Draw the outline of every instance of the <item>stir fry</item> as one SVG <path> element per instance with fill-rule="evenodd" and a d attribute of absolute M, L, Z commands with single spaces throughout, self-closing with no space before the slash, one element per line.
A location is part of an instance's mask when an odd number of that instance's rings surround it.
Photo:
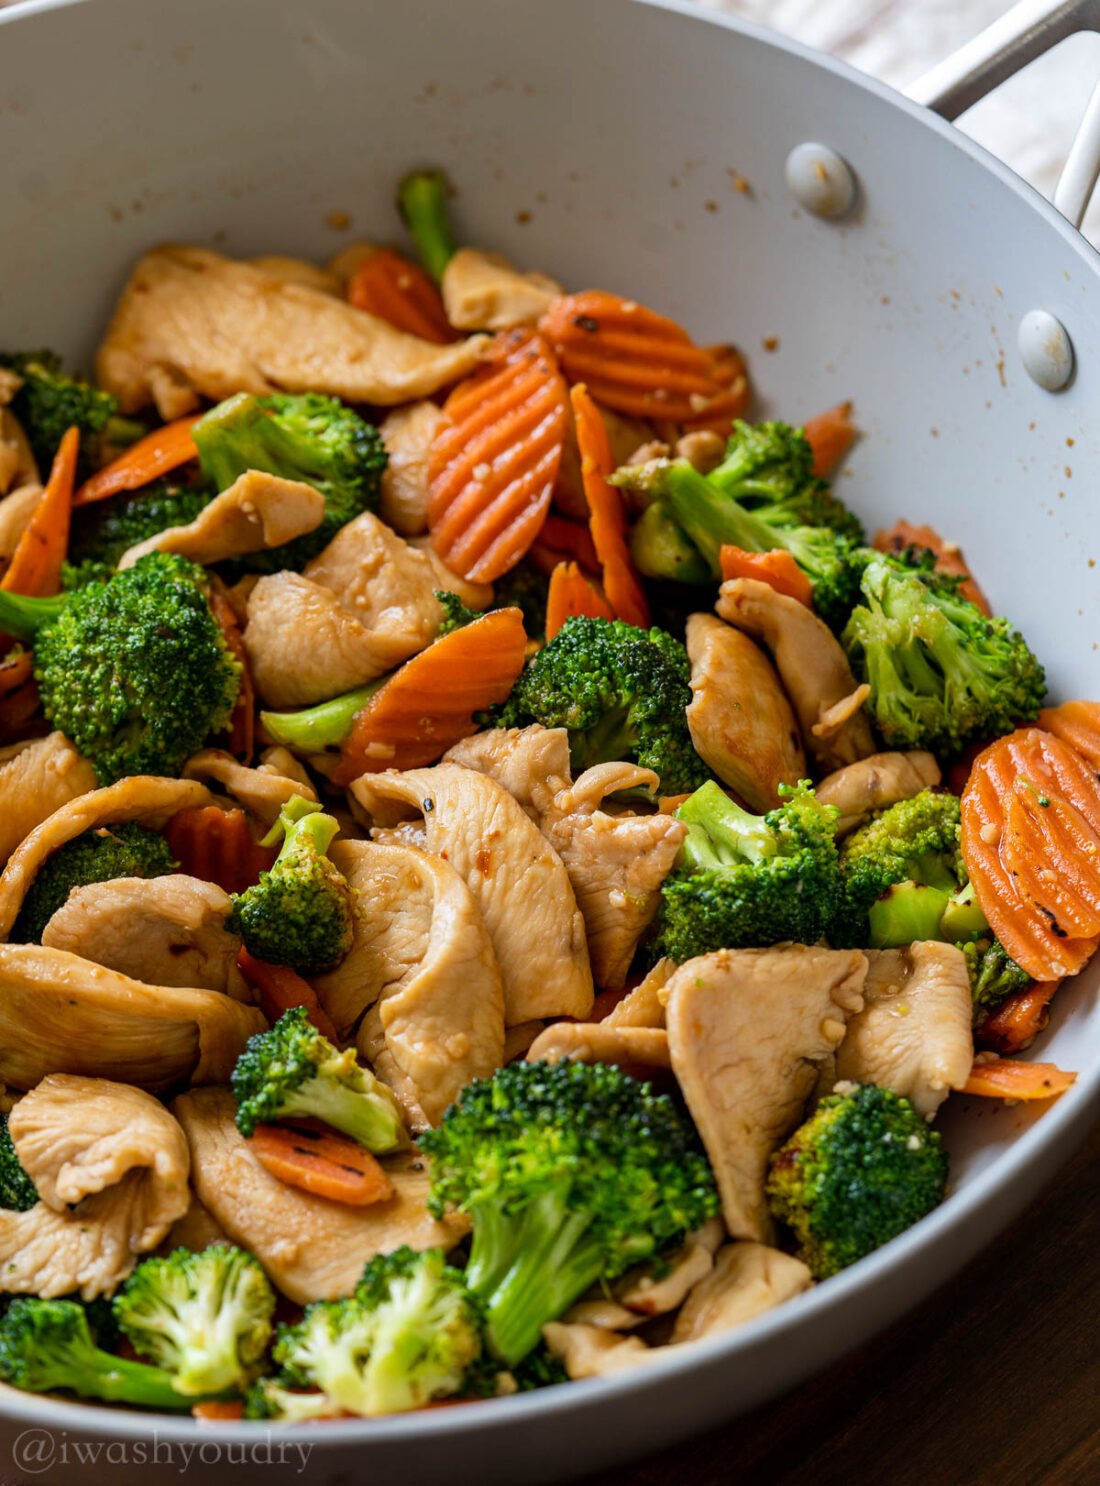
<path fill-rule="evenodd" d="M 1075 1075 L 1020 1056 L 1046 1026 L 1059 983 L 1082 972 L 1100 941 L 1100 702 L 1046 703 L 1043 665 L 1008 619 L 995 616 L 957 545 L 909 519 L 871 538 L 828 481 L 857 439 L 850 406 L 754 422 L 747 366 L 732 345 L 701 346 L 668 317 L 607 290 L 574 291 L 454 238 L 443 175 L 418 171 L 399 184 L 398 209 L 412 246 L 354 245 L 325 267 L 280 256 L 240 261 L 194 246 L 153 248 L 133 267 L 85 381 L 47 350 L 0 355 L 0 1378 L 20 1388 L 208 1417 L 295 1421 L 388 1414 L 500 1396 L 648 1365 L 703 1337 L 736 1330 L 859 1261 L 926 1217 L 946 1196 L 950 1164 L 935 1118 L 949 1097 L 1052 1100 Z"/>

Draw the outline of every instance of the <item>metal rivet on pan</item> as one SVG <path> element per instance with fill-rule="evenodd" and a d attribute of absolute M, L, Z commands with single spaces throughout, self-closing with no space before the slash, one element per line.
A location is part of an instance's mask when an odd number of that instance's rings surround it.
<path fill-rule="evenodd" d="M 1033 310 L 1024 315 L 1020 323 L 1017 340 L 1019 353 L 1026 372 L 1039 386 L 1049 391 L 1057 391 L 1066 385 L 1073 370 L 1074 354 L 1070 337 L 1060 321 L 1044 310 Z"/>
<path fill-rule="evenodd" d="M 788 187 L 801 206 L 816 216 L 831 219 L 840 218 L 848 212 L 855 200 L 856 186 L 854 174 L 844 159 L 828 146 L 817 142 L 804 142 L 794 147 L 788 155 L 785 165 L 785 179 Z"/>

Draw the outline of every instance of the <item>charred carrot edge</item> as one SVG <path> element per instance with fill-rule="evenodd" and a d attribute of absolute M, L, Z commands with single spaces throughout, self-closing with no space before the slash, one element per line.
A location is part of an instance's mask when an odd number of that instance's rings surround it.
<path fill-rule="evenodd" d="M 50 597 L 59 591 L 61 570 L 67 550 L 76 471 L 81 436 L 77 427 L 70 427 L 62 437 L 46 484 L 27 525 L 22 533 L 0 585 L 4 591 L 31 597 Z"/>
<path fill-rule="evenodd" d="M 560 556 L 555 560 L 573 560 L 583 569 L 595 577 L 600 573 L 600 565 L 589 527 L 579 522 L 558 515 L 551 511 L 544 523 L 538 539 L 538 545 Z"/>
<path fill-rule="evenodd" d="M 388 1200 L 394 1193 L 393 1184 L 375 1157 L 356 1141 L 335 1131 L 307 1128 L 304 1122 L 298 1126 L 258 1124 L 247 1144 L 265 1170 L 285 1184 L 344 1205 L 365 1206 Z"/>
<path fill-rule="evenodd" d="M 1074 749 L 1095 769 L 1100 771 L 1100 703 L 1078 700 L 1064 703 L 1054 708 L 1041 710 L 1038 720 L 1039 727 L 1055 735 Z"/>
<path fill-rule="evenodd" d="M 813 451 L 813 474 L 822 479 L 833 470 L 850 450 L 855 440 L 857 431 L 851 419 L 852 403 L 848 400 L 809 419 L 803 425 L 803 431 Z"/>
<path fill-rule="evenodd" d="M 524 665 L 527 640 L 519 608 L 503 608 L 489 613 L 439 639 L 399 668 L 356 716 L 331 777 L 336 784 L 347 785 L 364 773 L 420 767 L 436 761 L 447 748 L 475 730 L 473 714 L 505 700 Z"/>
<path fill-rule="evenodd" d="M 277 856 L 276 850 L 263 847 L 254 841 L 244 812 L 239 809 L 223 810 L 215 805 L 185 809 L 176 813 L 163 832 L 182 872 L 215 883 L 229 893 L 240 893 L 256 882 L 261 871 L 269 869 Z"/>
<path fill-rule="evenodd" d="M 271 1022 L 275 1022 L 288 1010 L 301 1006 L 305 1007 L 309 1020 L 318 1031 L 334 1043 L 340 1042 L 337 1031 L 313 986 L 292 967 L 275 965 L 259 960 L 242 946 L 238 956 L 238 967 L 248 983 L 259 992 L 261 1009 Z"/>
<path fill-rule="evenodd" d="M 978 1057 L 961 1092 L 972 1095 L 1015 1100 L 1043 1100 L 1060 1096 L 1075 1083 L 1077 1075 L 1060 1069 L 1052 1063 L 1030 1062 L 1013 1059 L 984 1059 Z"/>
<path fill-rule="evenodd" d="M 198 450 L 191 435 L 191 428 L 202 414 L 193 414 L 159 428 L 138 441 L 84 483 L 76 493 L 72 504 L 80 506 L 99 501 L 121 491 L 137 489 L 198 458 Z"/>
<path fill-rule="evenodd" d="M 255 706 L 255 695 L 250 666 L 238 618 L 220 583 L 216 581 L 211 587 L 210 606 L 228 648 L 240 666 L 240 685 L 229 725 L 229 750 L 245 763 L 250 763 L 254 752 L 256 715 Z"/>
<path fill-rule="evenodd" d="M 229 1422 L 242 1420 L 244 1416 L 244 1405 L 242 1400 L 209 1400 L 195 1404 L 191 1411 L 193 1417 L 204 1422 Z"/>
<path fill-rule="evenodd" d="M 614 616 L 604 597 L 573 561 L 556 564 L 550 576 L 546 614 L 546 639 L 551 641 L 569 618 L 577 616 L 610 619 Z"/>
<path fill-rule="evenodd" d="M 16 653 L 0 663 L 0 697 L 4 697 L 22 687 L 32 677 L 33 663 L 32 653 L 27 649 Z"/>
<path fill-rule="evenodd" d="M 777 592 L 793 598 L 807 606 L 812 608 L 812 585 L 789 552 L 779 549 L 761 553 L 752 552 L 727 544 L 720 549 L 720 562 L 723 581 L 738 578 L 752 578 L 766 583 Z"/>
<path fill-rule="evenodd" d="M 643 586 L 632 561 L 626 539 L 627 522 L 621 492 L 607 483 L 615 465 L 606 426 L 585 385 L 581 383 L 572 387 L 570 393 L 581 465 L 582 483 L 588 508 L 591 537 L 602 568 L 603 591 L 615 617 L 640 627 L 649 627 L 650 615 Z"/>
<path fill-rule="evenodd" d="M 974 762 L 962 799 L 962 854 L 984 914 L 1008 953 L 1037 981 L 1055 980 L 1079 972 L 1097 947 L 1100 935 L 1070 936 L 1058 922 L 1050 902 L 1087 904 L 1096 897 L 1096 849 L 1082 851 L 1082 838 L 1088 846 L 1100 837 L 1100 785 L 1082 758 L 1055 736 L 1030 727 L 995 741 Z M 1024 804 L 1029 798 L 1035 802 L 1035 811 Z M 1039 797 L 1051 801 L 1050 806 L 1039 805 Z M 1037 820 L 1036 811 L 1049 812 Z"/>
<path fill-rule="evenodd" d="M 429 458 L 429 525 L 434 549 L 452 570 L 473 581 L 492 581 L 517 564 L 537 538 L 548 511 L 567 433 L 568 409 L 566 388 L 548 344 L 535 332 L 518 330 L 499 333 L 492 343 L 483 366 L 453 390 L 444 406 L 445 420 L 432 443 Z"/>
<path fill-rule="evenodd" d="M 981 1044 L 1005 1056 L 1023 1051 L 1045 1027 L 1049 1018 L 1049 1005 L 1061 984 L 1060 980 L 1035 983 L 1007 998 L 982 1023 L 976 1034 Z"/>
<path fill-rule="evenodd" d="M 740 353 L 732 345 L 718 345 L 705 348 L 711 360 L 714 377 L 719 390 L 699 413 L 681 420 L 680 433 L 710 431 L 726 439 L 731 434 L 733 421 L 745 414 L 750 400 L 751 390 L 745 363 Z"/>
<path fill-rule="evenodd" d="M 446 344 L 458 338 L 458 333 L 449 325 L 440 292 L 433 281 L 421 267 L 388 248 L 381 248 L 372 253 L 357 269 L 348 284 L 347 298 L 354 307 L 384 320 L 400 330 L 436 344 Z"/>
<path fill-rule="evenodd" d="M 915 525 L 902 518 L 890 528 L 876 534 L 872 543 L 876 550 L 888 553 L 901 551 L 910 546 L 924 547 L 935 554 L 935 570 L 963 579 L 960 592 L 989 617 L 992 611 L 986 596 L 973 576 L 964 556 L 958 547 L 948 542 L 932 527 L 926 524 Z"/>
<path fill-rule="evenodd" d="M 637 303 L 603 291 L 592 290 L 555 299 L 538 323 L 558 356 L 566 379 L 572 383 L 584 382 L 593 398 L 610 409 L 635 417 L 685 420 L 701 414 L 721 390 L 711 354 L 696 345 L 677 323 Z"/>

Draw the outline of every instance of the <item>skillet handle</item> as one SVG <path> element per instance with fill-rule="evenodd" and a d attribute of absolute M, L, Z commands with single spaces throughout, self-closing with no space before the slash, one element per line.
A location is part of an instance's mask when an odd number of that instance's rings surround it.
<path fill-rule="evenodd" d="M 1018 0 L 1016 6 L 905 90 L 908 96 L 951 121 L 1018 71 L 1068 37 L 1084 30 L 1100 31 L 1100 0 Z M 1054 193 L 1053 205 L 1078 228 L 1100 175 L 1100 83 L 1090 98 Z"/>

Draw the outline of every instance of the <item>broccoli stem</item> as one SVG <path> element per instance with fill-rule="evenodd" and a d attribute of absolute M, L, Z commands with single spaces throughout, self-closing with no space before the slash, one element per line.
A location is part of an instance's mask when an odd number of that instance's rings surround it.
<path fill-rule="evenodd" d="M 348 1087 L 328 1077 L 309 1078 L 285 1096 L 278 1116 L 283 1119 L 313 1117 L 321 1120 L 350 1137 L 375 1154 L 386 1154 L 406 1144 L 404 1127 L 395 1107 L 385 1098 Z"/>
<path fill-rule="evenodd" d="M 355 717 L 380 687 L 386 678 L 381 678 L 364 686 L 310 708 L 291 713 L 263 711 L 260 715 L 262 724 L 274 742 L 307 753 L 318 753 L 341 744 L 349 734 Z"/>
<path fill-rule="evenodd" d="M 775 854 L 775 836 L 763 818 L 751 814 L 733 802 L 715 781 L 708 781 L 693 793 L 678 809 L 677 817 L 689 825 L 689 832 L 681 848 L 682 864 L 693 871 L 703 871 L 742 861 L 755 865 Z"/>
<path fill-rule="evenodd" d="M 691 585 L 709 585 L 712 581 L 712 569 L 659 501 L 648 506 L 630 532 L 630 550 L 636 566 L 643 576 L 659 579 L 669 579 Z"/>
<path fill-rule="evenodd" d="M 0 591 L 0 632 L 26 642 L 32 641 L 40 629 L 60 616 L 70 601 L 70 595 L 64 594 L 51 597 L 31 597 Z"/>
<path fill-rule="evenodd" d="M 447 218 L 446 201 L 447 179 L 439 170 L 412 172 L 405 176 L 398 189 L 398 209 L 412 237 L 418 254 L 425 269 L 438 282 L 457 248 Z"/>
<path fill-rule="evenodd" d="M 940 929 L 942 937 L 953 943 L 976 940 L 989 933 L 989 923 L 977 900 L 973 884 L 968 882 L 966 886 L 951 896 L 946 906 L 941 920 Z"/>
<path fill-rule="evenodd" d="M 324 855 L 339 829 L 339 824 L 334 817 L 323 813 L 319 804 L 295 795 L 283 808 L 276 822 L 262 840 L 261 845 L 274 846 L 282 837 L 282 845 L 276 861 L 276 865 L 295 853 L 306 842 L 312 844 L 320 855 Z"/>
<path fill-rule="evenodd" d="M 150 431 L 141 421 L 116 414 L 110 417 L 105 426 L 103 436 L 104 443 L 114 448 L 127 448 L 144 436 Z"/>
<path fill-rule="evenodd" d="M 154 1408 L 174 1410 L 186 1410 L 192 1407 L 195 1399 L 181 1396 L 174 1384 L 171 1374 L 160 1368 L 118 1357 L 96 1348 L 90 1356 L 80 1359 L 87 1367 L 72 1366 L 72 1381 L 65 1384 L 59 1376 L 58 1385 L 71 1387 L 77 1392 L 101 1398 L 107 1401 L 128 1403 Z"/>
<path fill-rule="evenodd" d="M 868 912 L 870 948 L 902 947 L 917 942 L 942 939 L 941 922 L 950 897 L 943 889 L 910 881 L 894 885 L 872 904 Z"/>
<path fill-rule="evenodd" d="M 743 509 L 686 461 L 677 461 L 664 467 L 660 491 L 665 508 L 698 549 L 710 566 L 712 578 L 721 577 L 720 553 L 722 545 L 731 544 L 755 552 L 772 550 L 776 544 L 774 536 L 766 524 Z"/>

